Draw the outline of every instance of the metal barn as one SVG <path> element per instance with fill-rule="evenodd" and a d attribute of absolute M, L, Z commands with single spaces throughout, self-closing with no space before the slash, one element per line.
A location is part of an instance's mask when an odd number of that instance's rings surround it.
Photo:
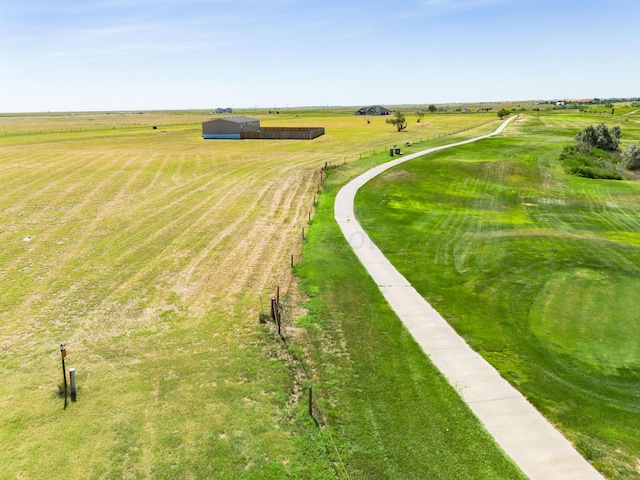
<path fill-rule="evenodd" d="M 202 123 L 202 134 L 204 139 L 241 139 L 241 132 L 260 132 L 260 120 L 255 118 L 243 116 L 235 116 L 237 117 L 213 118 Z"/>

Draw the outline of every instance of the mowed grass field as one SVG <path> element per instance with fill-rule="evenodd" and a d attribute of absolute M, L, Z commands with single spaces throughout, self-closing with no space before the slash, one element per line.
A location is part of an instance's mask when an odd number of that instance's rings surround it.
<path fill-rule="evenodd" d="M 450 385 L 428 359 L 392 311 L 342 235 L 333 217 L 334 196 L 343 185 L 360 173 L 389 159 L 386 153 L 330 170 L 305 246 L 303 261 L 294 268 L 307 299 L 305 306 L 308 312 L 296 324 L 305 329 L 298 333 L 297 342 L 302 348 L 307 371 L 313 381 L 322 417 L 327 423 L 349 478 L 368 479 L 426 478 L 431 479 L 514 479 L 526 478 L 513 463 L 497 446 Z M 488 133 L 501 123 L 495 116 L 493 123 L 476 129 L 416 146 L 414 150 Z"/>
<path fill-rule="evenodd" d="M 199 122 L 211 116 L 195 112 L 109 115 L 100 114 L 0 116 L 0 338 L 0 478 L 78 477 L 83 478 L 335 478 L 336 454 L 327 450 L 326 439 L 307 415 L 296 365 L 283 344 L 258 317 L 277 285 L 294 296 L 289 256 L 301 252 L 300 230 L 306 224 L 319 181 L 319 168 L 326 163 L 349 163 L 406 142 L 414 142 L 492 120 L 495 116 L 435 115 L 399 134 L 381 118 L 361 119 L 349 113 L 321 111 L 262 116 L 264 125 L 324 126 L 328 134 L 313 141 L 202 141 Z M 64 409 L 57 387 L 62 383 L 59 346 L 67 343 L 67 366 L 77 369 L 78 401 Z"/>
<path fill-rule="evenodd" d="M 608 479 L 637 478 L 640 474 L 640 281 L 640 181 L 636 176 L 624 181 L 588 180 L 565 175 L 556 159 L 563 145 L 570 144 L 576 132 L 588 124 L 621 125 L 623 146 L 640 141 L 640 125 L 637 118 L 554 113 L 523 117 L 507 129 L 503 136 L 435 154 L 401 165 L 366 185 L 356 199 L 356 215 L 383 252 L 459 333 L 547 416 Z"/>

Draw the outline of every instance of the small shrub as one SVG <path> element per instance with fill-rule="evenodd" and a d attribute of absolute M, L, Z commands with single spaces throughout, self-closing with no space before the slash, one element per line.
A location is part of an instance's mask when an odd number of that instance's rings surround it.
<path fill-rule="evenodd" d="M 574 146 L 567 146 L 562 151 L 559 157 L 559 161 L 563 166 L 566 173 L 580 177 L 596 179 L 612 179 L 619 180 L 623 178 L 617 167 L 618 160 L 615 156 L 598 149 L 594 149 L 587 151 L 582 150 Z"/>
<path fill-rule="evenodd" d="M 625 149 L 622 153 L 622 162 L 625 168 L 629 169 L 634 171 L 640 169 L 640 145 L 634 144 Z"/>

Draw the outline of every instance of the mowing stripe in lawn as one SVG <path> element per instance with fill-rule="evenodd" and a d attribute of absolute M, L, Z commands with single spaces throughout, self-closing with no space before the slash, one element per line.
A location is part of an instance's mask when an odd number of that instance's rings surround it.
<path fill-rule="evenodd" d="M 425 150 L 378 166 L 361 175 L 343 187 L 335 199 L 335 218 L 348 242 L 395 312 L 425 352 L 454 387 L 502 448 L 513 459 L 526 475 L 533 479 L 574 479 L 586 480 L 603 478 L 539 412 L 487 362 L 473 350 L 390 263 L 356 220 L 353 209 L 355 196 L 360 187 L 383 172 L 397 165 L 433 152 L 466 144 L 500 134 L 515 117 L 511 117 L 493 133 L 460 142 Z"/>

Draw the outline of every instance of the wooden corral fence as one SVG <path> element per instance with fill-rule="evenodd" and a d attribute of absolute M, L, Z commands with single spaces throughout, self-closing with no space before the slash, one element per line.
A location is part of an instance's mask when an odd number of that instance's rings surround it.
<path fill-rule="evenodd" d="M 260 131 L 242 131 L 240 134 L 242 139 L 282 139 L 305 140 L 310 140 L 325 134 L 324 127 L 261 127 Z"/>

